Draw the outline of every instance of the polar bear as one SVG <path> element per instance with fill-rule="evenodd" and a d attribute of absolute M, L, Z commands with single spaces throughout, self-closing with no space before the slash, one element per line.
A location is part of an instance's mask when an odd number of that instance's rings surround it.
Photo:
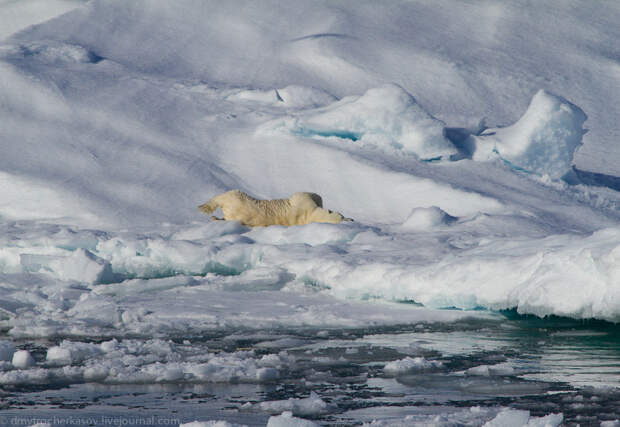
<path fill-rule="evenodd" d="M 318 194 L 306 192 L 300 192 L 293 194 L 289 199 L 258 200 L 239 190 L 232 190 L 214 197 L 198 207 L 203 213 L 212 214 L 219 206 L 222 210 L 225 220 L 236 220 L 247 226 L 261 226 L 280 225 L 287 226 L 308 224 L 314 222 L 337 223 L 344 221 L 352 221 L 339 213 L 322 208 L 322 199 Z M 213 216 L 213 220 L 221 220 Z"/>

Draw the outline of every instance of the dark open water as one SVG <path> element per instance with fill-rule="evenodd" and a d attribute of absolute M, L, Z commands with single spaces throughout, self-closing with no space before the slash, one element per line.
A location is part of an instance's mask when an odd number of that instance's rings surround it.
<path fill-rule="evenodd" d="M 565 425 L 598 426 L 600 422 L 620 420 L 620 326 L 599 321 L 577 321 L 559 318 L 543 319 L 519 316 L 508 311 L 500 322 L 475 320 L 447 325 L 402 326 L 351 330 L 287 330 L 261 331 L 260 337 L 253 331 L 220 331 L 211 336 L 189 337 L 193 346 L 204 346 L 206 351 L 234 351 L 241 348 L 255 348 L 258 356 L 285 351 L 296 359 L 294 367 L 283 373 L 279 381 L 269 384 L 209 384 L 187 385 L 164 384 L 126 385 L 77 384 L 54 387 L 6 387 L 2 390 L 1 425 L 30 425 L 27 421 L 46 421 L 56 425 L 175 425 L 179 422 L 218 420 L 265 426 L 270 412 L 258 408 L 260 402 L 308 397 L 312 391 L 329 404 L 325 410 L 303 415 L 322 425 L 356 425 L 374 420 L 400 420 L 409 415 L 408 423 L 451 425 L 482 425 L 501 408 L 527 409 L 533 417 L 562 412 Z M 384 371 L 385 362 L 418 357 L 442 363 L 395 375 Z M 35 354 L 38 343 L 30 344 Z"/>

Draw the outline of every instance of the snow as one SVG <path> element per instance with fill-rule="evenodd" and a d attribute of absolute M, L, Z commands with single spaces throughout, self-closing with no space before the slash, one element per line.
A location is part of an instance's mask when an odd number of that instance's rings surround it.
<path fill-rule="evenodd" d="M 619 125 L 617 120 L 619 8 L 610 2 L 593 7 L 555 2 L 533 5 L 520 1 L 490 5 L 484 2 L 399 2 L 388 8 L 375 2 L 226 2 L 191 0 L 0 1 L 0 261 L 0 383 L 12 387 L 91 383 L 144 385 L 251 384 L 270 388 L 306 362 L 293 355 L 300 337 L 268 337 L 250 350 L 219 351 L 177 339 L 216 334 L 303 330 L 323 340 L 336 330 L 443 324 L 447 328 L 472 321 L 503 322 L 496 310 L 513 309 L 518 313 L 620 322 L 620 193 L 611 188 L 620 175 Z M 354 222 L 287 227 L 248 228 L 236 222 L 210 221 L 196 207 L 216 194 L 237 188 L 260 198 L 282 198 L 300 190 L 320 193 L 325 207 L 353 218 Z M 256 400 L 249 406 L 273 425 L 313 425 L 297 416 L 323 417 L 332 411 L 331 401 L 309 391 L 301 398 Z M 430 374 L 447 366 L 433 354 L 403 353 L 382 358 L 377 370 L 389 379 Z M 563 415 L 535 418 L 528 411 L 455 412 L 441 421 L 558 425 Z M 522 374 L 515 361 L 487 360 L 458 368 L 457 379 L 500 381 Z M 395 423 L 430 421 L 400 414 Z M 582 170 L 592 174 L 596 187 L 580 181 Z M 309 360 L 317 364 L 333 360 L 319 353 Z M 354 345 L 346 356 L 364 354 Z"/>
<path fill-rule="evenodd" d="M 61 280 L 66 281 L 76 281 L 89 284 L 94 284 L 111 279 L 112 275 L 109 263 L 98 257 L 86 249 L 80 248 L 64 256 L 42 255 L 20 254 L 20 261 L 23 271 L 37 273 L 35 272 L 51 273 Z"/>
<path fill-rule="evenodd" d="M 402 228 L 406 230 L 419 231 L 431 230 L 443 225 L 448 225 L 457 220 L 458 219 L 448 214 L 440 208 L 436 206 L 430 206 L 432 207 L 425 208 L 421 207 L 413 209 L 407 218 L 402 224 Z"/>
<path fill-rule="evenodd" d="M 582 127 L 587 118 L 582 110 L 564 99 L 541 90 L 533 98 L 526 112 L 515 124 L 502 128 L 488 129 L 478 136 L 471 136 L 472 140 L 469 144 L 473 145 L 473 159 L 483 161 L 492 158 L 496 155 L 513 165 L 527 171 L 549 176 L 554 179 L 560 179 L 571 170 L 574 152 L 581 144 L 582 136 L 585 132 Z"/>
<path fill-rule="evenodd" d="M 222 311 L 199 314 L 198 301 L 217 295 L 223 301 L 252 295 L 252 302 L 264 301 L 266 311 L 251 310 L 247 317 L 278 324 L 289 316 L 277 308 L 269 321 L 269 298 L 284 301 L 297 299 L 296 293 L 309 293 L 306 315 L 288 321 L 316 325 L 349 323 L 347 312 L 314 318 L 317 308 L 310 299 L 334 297 L 361 300 L 371 297 L 391 301 L 412 300 L 433 308 L 457 307 L 471 310 L 480 306 L 495 309 L 517 308 L 521 312 L 542 316 L 553 314 L 578 318 L 596 318 L 617 321 L 620 315 L 617 281 L 620 230 L 608 227 L 587 236 L 564 234 L 513 239 L 480 232 L 497 226 L 484 215 L 455 222 L 446 228 L 402 232 L 403 226 L 379 228 L 358 223 L 346 225 L 316 224 L 300 227 L 275 227 L 250 230 L 244 227 L 230 228 L 228 224 L 215 222 L 201 227 L 200 231 L 182 231 L 181 237 L 172 229 L 167 236 L 159 234 L 96 233 L 63 227 L 47 227 L 24 233 L 20 226 L 8 231 L 7 237 L 20 243 L 5 248 L 0 254 L 2 272 L 7 278 L 2 297 L 5 309 L 16 314 L 18 306 L 29 309 L 10 319 L 13 334 L 38 335 L 37 327 L 55 328 L 55 322 L 23 320 L 45 314 L 51 319 L 91 319 L 100 326 L 121 323 L 127 328 L 137 328 L 149 318 L 166 317 L 167 321 L 155 320 L 163 328 L 175 318 L 187 327 L 186 317 L 195 309 L 202 326 L 220 321 L 241 323 L 241 319 Z M 167 305 L 165 300 L 173 293 L 177 301 L 188 301 L 181 311 Z M 19 277 L 29 277 L 32 285 L 25 288 L 19 284 Z M 507 232 L 506 221 L 500 221 L 496 232 Z M 333 301 L 334 307 L 352 304 Z M 572 298 L 562 297 L 570 290 Z M 375 248 L 369 258 L 368 248 Z M 213 237 L 203 240 L 204 233 Z"/>
<path fill-rule="evenodd" d="M 297 109 L 301 110 L 311 108 L 316 108 L 334 103 L 338 99 L 325 91 L 317 88 L 294 85 L 290 85 L 281 89 L 263 90 L 257 89 L 233 91 L 227 98 L 229 100 L 249 101 L 249 107 L 252 103 L 263 104 L 278 108 Z"/>
<path fill-rule="evenodd" d="M 84 4 L 86 0 L 22 0 L 18 1 L 8 0 L 1 0 L 0 5 L 0 39 L 4 39 L 8 36 L 32 25 L 40 23 L 65 13 Z"/>
<path fill-rule="evenodd" d="M 412 96 L 399 86 L 393 85 L 386 85 L 381 87 L 370 89 L 360 97 L 347 97 L 324 108 L 280 122 L 267 124 L 268 128 L 284 129 L 295 135 L 321 140 L 328 138 L 336 139 L 340 143 L 373 147 L 388 153 L 399 152 L 416 156 L 423 160 L 448 159 L 457 153 L 456 148 L 443 135 L 444 124 L 431 116 L 418 104 Z"/>
<path fill-rule="evenodd" d="M 533 12 L 519 3 L 489 7 L 485 4 L 460 4 L 434 8 L 414 3 L 401 4 L 389 11 L 369 1 L 354 9 L 333 7 L 328 1 L 312 5 L 276 5 L 270 2 L 261 7 L 239 7 L 233 3 L 225 7 L 216 4 L 187 1 L 172 9 L 163 2 L 148 3 L 143 1 L 127 4 L 116 2 L 96 2 L 49 23 L 31 29 L 27 37 L 39 40 L 49 39 L 82 46 L 126 68 L 151 74 L 197 79 L 265 90 L 295 85 L 318 87 L 339 97 L 362 93 L 384 83 L 394 82 L 403 87 L 443 122 L 464 128 L 484 117 L 492 126 L 515 122 L 535 93 L 542 87 L 571 101 L 589 114 L 591 126 L 577 164 L 586 170 L 612 174 L 617 170 L 613 160 L 618 131 L 613 112 L 613 94 L 617 94 L 617 71 L 614 59 L 618 31 L 614 25 L 615 5 L 606 5 L 593 12 L 589 6 L 548 5 Z M 171 22 L 152 36 L 151 23 Z M 263 13 L 276 7 L 279 14 Z"/>

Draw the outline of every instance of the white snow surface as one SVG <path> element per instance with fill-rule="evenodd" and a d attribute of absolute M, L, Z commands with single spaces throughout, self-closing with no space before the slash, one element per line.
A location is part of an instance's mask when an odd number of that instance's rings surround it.
<path fill-rule="evenodd" d="M 12 34 L 30 26 L 43 22 L 60 15 L 85 4 L 88 0 L 0 0 L 0 39 L 3 39 Z"/>
<path fill-rule="evenodd" d="M 516 166 L 528 171 L 548 175 L 552 178 L 557 179 L 561 178 L 571 170 L 574 152 L 581 144 L 582 136 L 585 132 L 582 128 L 586 118 L 582 110 L 563 99 L 541 90 L 533 98 L 527 110 L 517 123 L 504 128 L 486 130 L 479 136 L 471 136 L 473 147 L 473 158 L 477 160 L 493 159 L 496 155 Z"/>
<path fill-rule="evenodd" d="M 402 225 L 403 229 L 414 231 L 428 231 L 445 225 L 449 225 L 458 219 L 451 216 L 441 209 L 435 206 L 432 206 L 427 208 L 422 207 L 414 208 Z"/>
<path fill-rule="evenodd" d="M 44 361 L 34 359 L 11 340 L 0 341 L 0 384 L 67 382 L 141 383 L 238 381 L 256 383 L 276 381 L 289 359 L 267 360 L 241 352 L 186 356 L 168 342 L 168 337 L 228 328 L 349 327 L 458 321 L 471 317 L 497 318 L 486 310 L 515 309 L 520 313 L 620 321 L 620 194 L 610 188 L 568 184 L 560 179 L 574 167 L 620 177 L 617 110 L 620 89 L 618 50 L 620 6 L 612 1 L 593 7 L 559 1 L 524 7 L 525 2 L 395 2 L 390 8 L 373 1 L 263 2 L 183 0 L 50 2 L 37 17 L 17 22 L 0 44 L 0 325 L 12 339 L 59 337 L 66 340 L 48 348 Z M 282 198 L 300 190 L 320 193 L 326 206 L 356 220 L 350 223 L 252 229 L 235 222 L 211 222 L 195 208 L 213 196 L 236 187 L 258 198 Z M 432 361 L 405 359 L 385 367 L 395 375 L 415 369 L 433 369 Z M 260 410 L 304 413 L 307 402 L 285 401 Z M 501 366 L 470 369 L 467 375 L 502 375 Z M 0 1 L 0 20 L 8 22 L 17 5 Z M 98 345 L 78 340 L 92 336 L 111 339 Z M 42 2 L 21 2 L 19 15 Z M 149 337 L 147 342 L 131 342 L 134 336 Z"/>
<path fill-rule="evenodd" d="M 365 146 L 378 149 L 383 152 L 408 154 L 413 155 L 423 160 L 444 159 L 457 154 L 457 149 L 443 134 L 444 124 L 430 116 L 415 100 L 412 96 L 399 86 L 393 85 L 386 85 L 376 88 L 371 88 L 360 97 L 346 97 L 330 105 L 305 114 L 298 114 L 293 117 L 267 124 L 268 129 L 277 130 L 282 128 L 295 135 L 321 140 L 331 138 L 344 144 Z"/>
<path fill-rule="evenodd" d="M 613 1 L 594 7 L 586 3 L 576 4 L 557 1 L 535 7 L 524 0 L 491 4 L 483 1 L 463 3 L 444 0 L 434 7 L 423 1 L 397 2 L 389 8 L 373 1 L 347 2 L 337 6 L 329 1 L 307 3 L 270 1 L 259 6 L 240 1 L 230 2 L 183 0 L 172 6 L 166 0 L 114 1 L 93 1 L 70 13 L 21 32 L 13 42 L 24 45 L 40 41 L 52 41 L 85 48 L 125 70 L 122 74 L 135 71 L 142 75 L 198 80 L 218 86 L 226 85 L 265 90 L 295 85 L 321 88 L 338 97 L 358 96 L 369 89 L 394 82 L 412 94 L 427 111 L 450 126 L 471 127 L 484 117 L 492 127 L 514 123 L 523 114 L 533 95 L 542 88 L 565 98 L 581 108 L 588 116 L 588 132 L 576 160 L 583 169 L 620 176 L 617 160 L 619 129 L 616 118 L 618 90 L 618 5 Z M 114 95 L 105 101 L 96 95 L 103 87 L 110 89 L 104 80 L 90 86 L 90 96 L 81 98 L 85 104 L 100 107 L 114 101 Z M 138 84 L 121 93 L 127 96 L 125 107 L 131 108 L 131 96 L 145 86 Z M 17 3 L 44 3 L 26 0 Z M 45 1 L 49 6 L 60 1 Z"/>

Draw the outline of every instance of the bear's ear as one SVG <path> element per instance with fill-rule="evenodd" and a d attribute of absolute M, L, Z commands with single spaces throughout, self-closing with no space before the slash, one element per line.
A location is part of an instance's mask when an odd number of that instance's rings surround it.
<path fill-rule="evenodd" d="M 321 196 L 315 193 L 309 193 L 310 196 L 317 206 L 322 208 L 323 207 L 322 200 Z"/>

